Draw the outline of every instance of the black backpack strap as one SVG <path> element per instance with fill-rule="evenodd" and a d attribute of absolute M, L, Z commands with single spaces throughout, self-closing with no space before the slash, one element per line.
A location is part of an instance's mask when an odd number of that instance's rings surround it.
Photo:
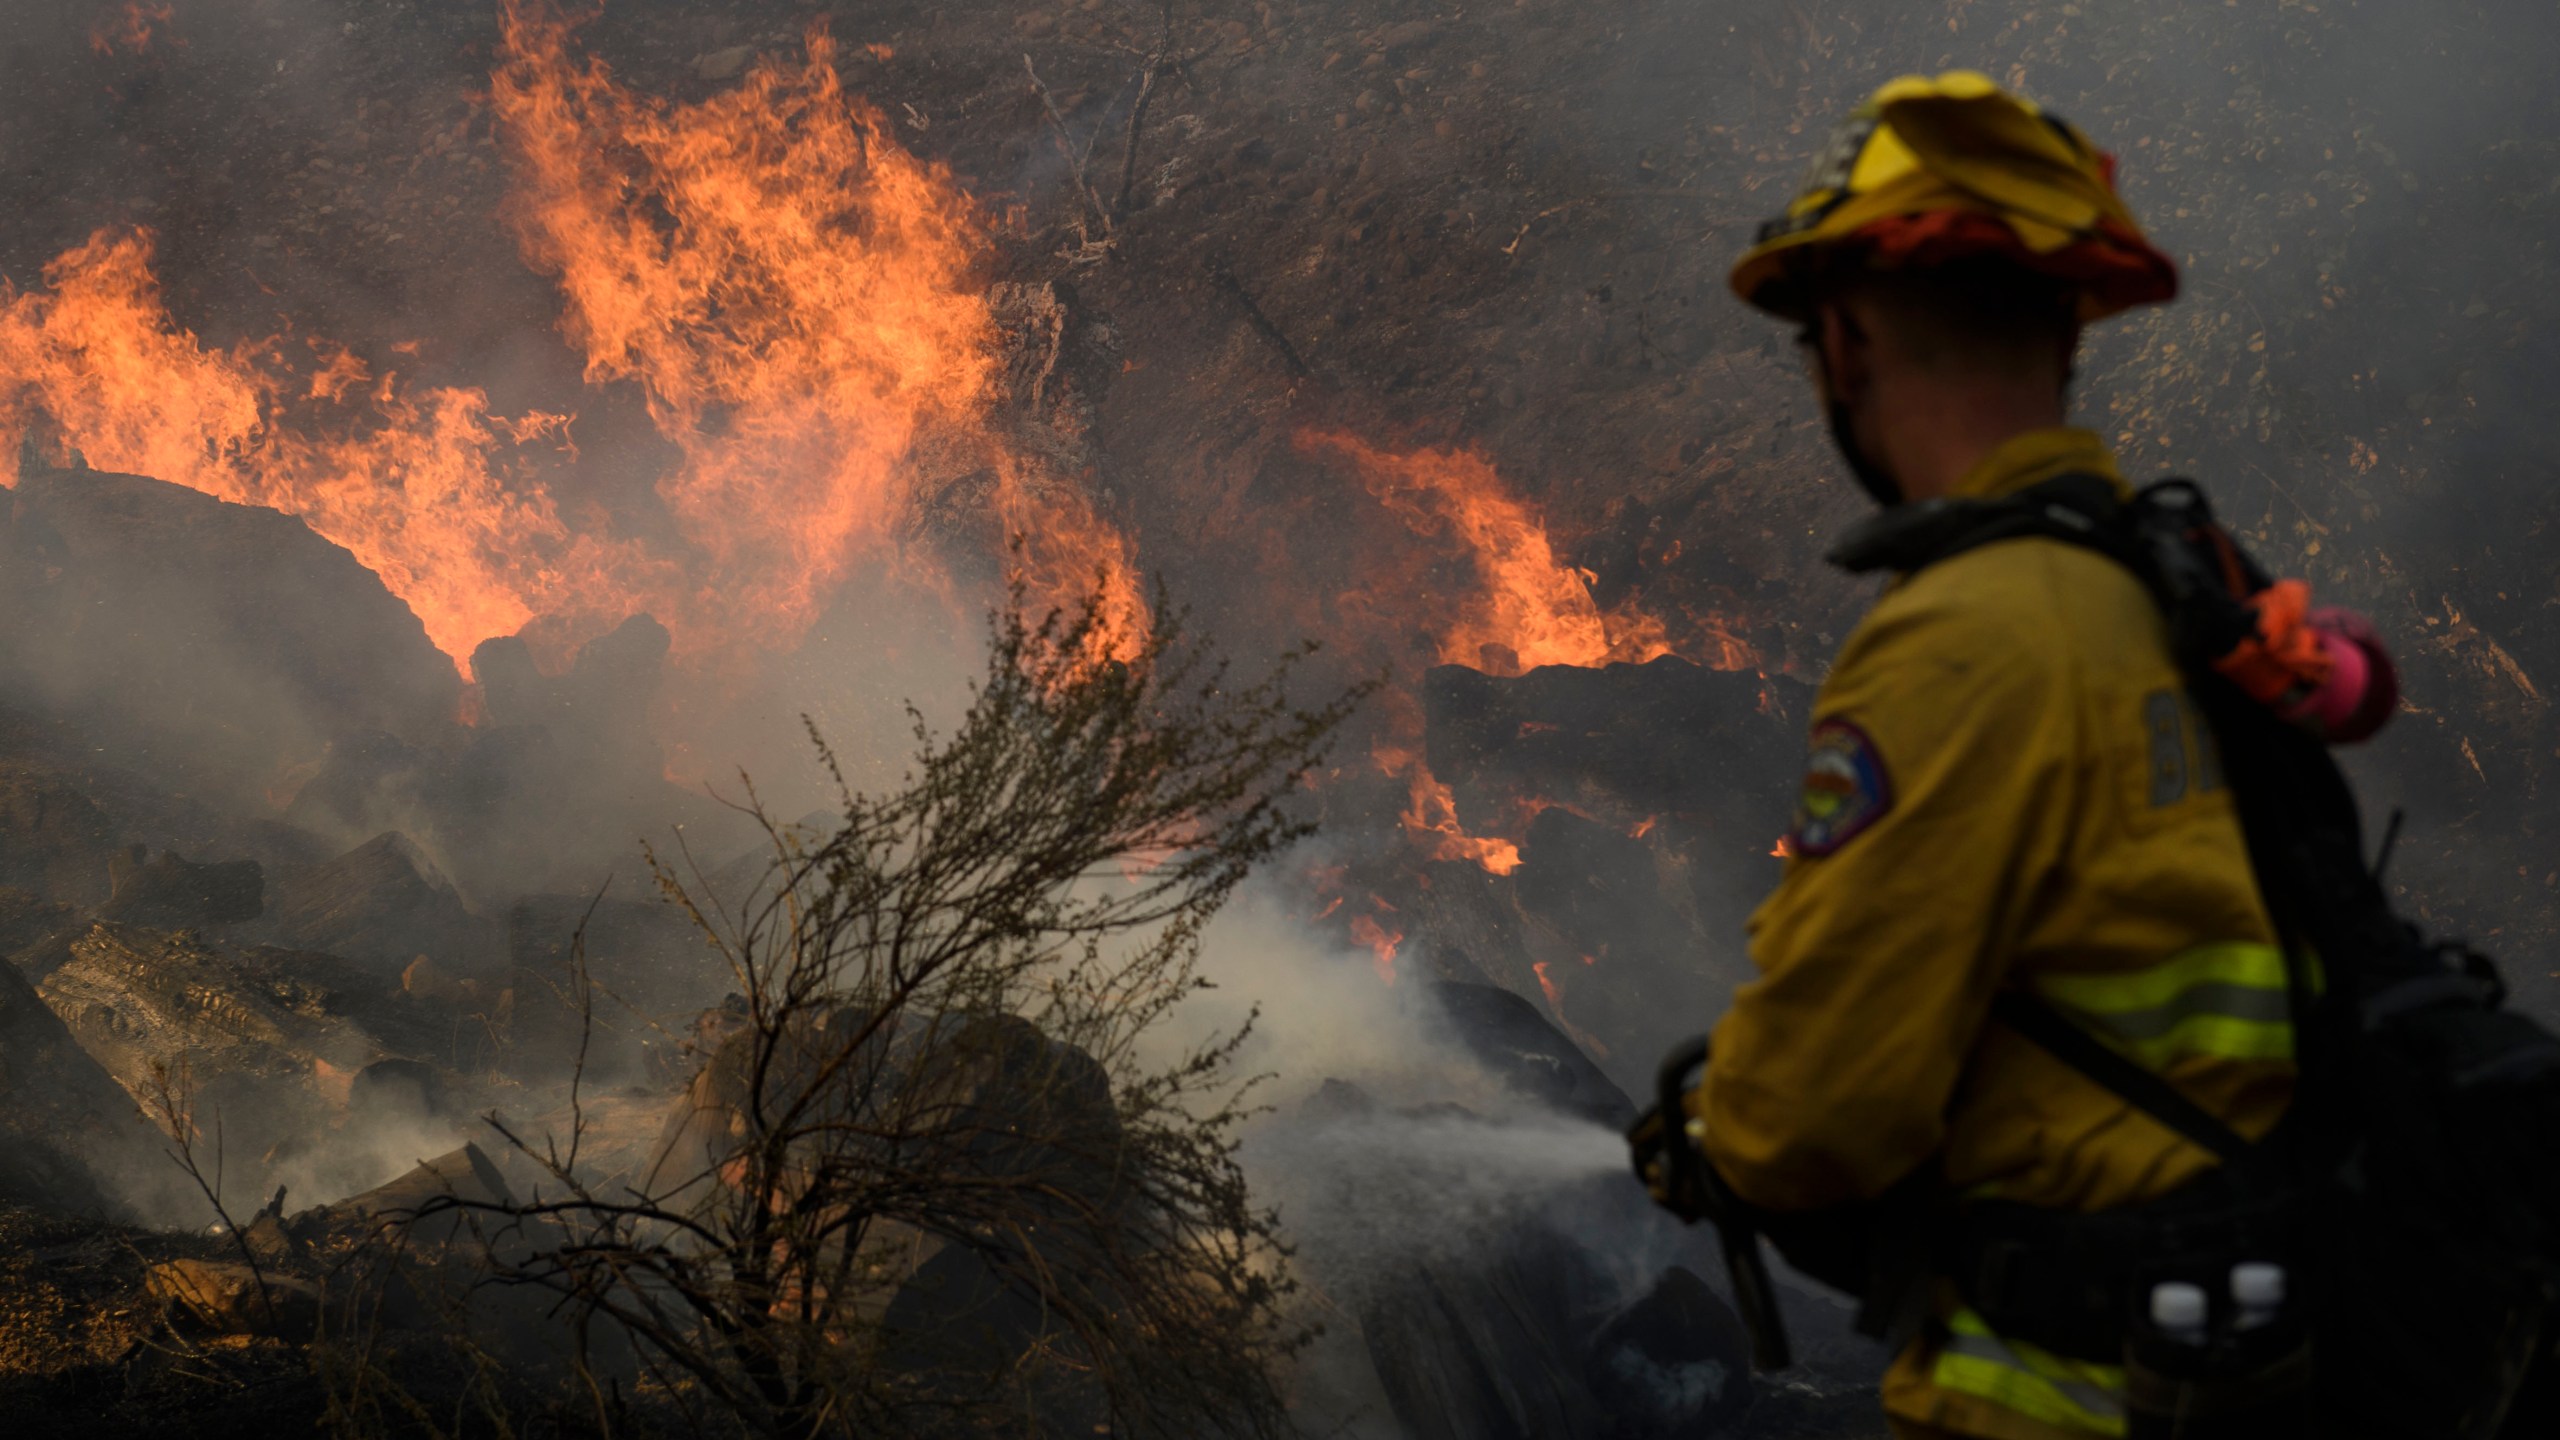
<path fill-rule="evenodd" d="M 2071 471 L 2000 499 L 1943 498 L 1892 506 L 1851 528 L 1825 557 L 1831 563 L 1854 574 L 1885 570 L 1906 574 L 1993 542 L 2026 537 L 2050 538 L 2108 552 L 2132 564 L 2135 557 L 2125 551 L 2116 522 L 2122 509 L 2114 482 L 2101 475 Z"/>
<path fill-rule="evenodd" d="M 2011 989 L 1994 997 L 1992 1015 L 2067 1065 L 2174 1132 L 2229 1164 L 2252 1150 L 2253 1144 L 2165 1080 L 2112 1048 L 2039 997 Z"/>

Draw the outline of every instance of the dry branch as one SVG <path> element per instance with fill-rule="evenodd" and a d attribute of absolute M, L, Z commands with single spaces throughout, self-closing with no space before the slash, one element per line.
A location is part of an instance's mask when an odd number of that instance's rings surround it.
<path fill-rule="evenodd" d="M 1066 1433 L 1279 1435 L 1287 1422 L 1274 1367 L 1300 1341 L 1280 1310 L 1290 1286 L 1273 1216 L 1253 1204 L 1234 1156 L 1250 1083 L 1232 1070 L 1242 1033 L 1207 1039 L 1167 1062 L 1143 1042 L 1202 984 L 1195 967 L 1204 927 L 1254 865 L 1309 831 L 1287 807 L 1360 692 L 1306 710 L 1288 703 L 1289 663 L 1246 685 L 1166 619 L 1135 658 L 1097 658 L 1097 601 L 1072 616 L 1000 624 L 975 704 L 947 740 L 924 733 L 907 787 L 881 797 L 839 788 L 841 823 L 821 832 L 773 821 L 750 794 L 743 807 L 770 839 L 773 867 L 752 896 L 710 895 L 664 862 L 658 879 L 731 971 L 736 1001 L 648 1166 L 609 1185 L 577 1163 L 585 1117 L 574 1105 L 566 1139 L 490 1124 L 545 1180 L 531 1200 L 430 1202 L 489 1222 L 482 1268 L 495 1283 L 545 1291 L 594 1332 L 626 1338 L 661 1402 L 766 1436 L 1016 1434 L 1031 1416 Z M 611 1393 L 579 1362 L 601 1427 Z"/>

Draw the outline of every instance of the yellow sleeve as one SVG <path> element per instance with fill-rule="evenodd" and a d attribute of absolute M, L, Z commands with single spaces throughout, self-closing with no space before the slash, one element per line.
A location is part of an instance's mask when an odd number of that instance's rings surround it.
<path fill-rule="evenodd" d="M 1907 590 L 1888 595 L 1846 648 L 1818 700 L 1792 858 L 1780 885 L 1750 920 L 1752 958 L 1760 977 L 1742 987 L 1717 1029 L 1701 1105 L 1709 1157 L 1742 1198 L 1771 1209 L 1798 1210 L 1878 1195 L 1938 1149 L 1964 1065 L 2041 888 L 2058 876 L 2076 803 L 2080 718 L 2066 649 L 2040 633 L 2050 618 L 2019 612 L 1977 587 L 1938 584 L 1922 599 Z"/>

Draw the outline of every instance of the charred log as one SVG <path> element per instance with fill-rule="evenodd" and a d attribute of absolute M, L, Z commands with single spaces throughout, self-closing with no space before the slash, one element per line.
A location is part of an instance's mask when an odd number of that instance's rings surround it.
<path fill-rule="evenodd" d="M 443 973 L 460 978 L 493 974 L 502 951 L 501 926 L 468 911 L 453 886 L 414 844 L 397 832 L 387 832 L 321 865 L 276 868 L 263 922 L 247 935 L 277 946 L 332 954 L 363 964 L 404 968 L 424 956 Z"/>

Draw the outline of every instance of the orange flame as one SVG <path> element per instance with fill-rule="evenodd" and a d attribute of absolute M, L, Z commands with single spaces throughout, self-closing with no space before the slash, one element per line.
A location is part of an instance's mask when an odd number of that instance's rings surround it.
<path fill-rule="evenodd" d="M 1506 839 L 1470 835 L 1459 822 L 1453 788 L 1435 778 L 1420 754 L 1382 741 L 1373 745 L 1372 756 L 1381 773 L 1406 779 L 1410 801 L 1400 817 L 1405 833 L 1426 847 L 1426 857 L 1432 860 L 1470 860 L 1496 875 L 1510 875 L 1524 862 L 1517 844 Z"/>
<path fill-rule="evenodd" d="M 100 20 L 93 28 L 89 37 L 92 50 L 102 56 L 112 56 L 120 53 L 138 55 L 147 51 L 156 27 L 167 25 L 173 17 L 173 7 L 166 3 L 151 4 L 141 0 L 128 0 L 120 12 Z"/>
<path fill-rule="evenodd" d="M 1000 456 L 995 502 L 1005 533 L 1013 538 L 1012 566 L 1025 594 L 1038 603 L 1057 605 L 1095 603 L 1094 628 L 1086 638 L 1084 654 L 1088 660 L 1128 660 L 1146 643 L 1152 619 L 1138 576 L 1133 543 L 1126 532 L 1101 516 L 1083 490 L 1069 484 L 1039 483 L 1025 461 Z"/>
<path fill-rule="evenodd" d="M 1561 989 L 1551 977 L 1551 961 L 1537 961 L 1532 966 L 1534 975 L 1552 1010 L 1561 1011 L 1562 1001 Z"/>
<path fill-rule="evenodd" d="M 0 287 L 0 482 L 16 485 L 22 444 L 36 436 L 98 468 L 153 476 L 231 501 L 271 506 L 302 517 L 320 534 L 344 546 L 417 613 L 430 639 L 460 664 L 480 639 L 512 633 L 539 613 L 576 610 L 601 576 L 633 557 L 566 530 L 541 488 L 512 482 L 508 437 L 478 391 L 439 389 L 410 394 L 389 374 L 374 380 L 352 356 L 334 354 L 308 382 L 294 381 L 275 341 L 212 352 L 169 317 L 152 274 L 149 236 L 102 232 L 45 268 L 46 292 Z M 280 423 L 287 400 L 307 397 L 324 403 L 361 399 L 362 416 L 348 415 L 327 439 L 298 436 Z"/>
<path fill-rule="evenodd" d="M 1060 604 L 1101 587 L 1106 653 L 1130 654 L 1147 622 L 1127 541 L 1072 485 L 1045 482 L 1028 459 L 995 446 L 985 426 L 996 395 L 996 323 L 974 272 L 988 245 L 978 213 L 945 169 L 907 153 L 875 107 L 843 92 L 832 38 L 813 26 L 800 64 L 760 63 L 733 90 L 684 106 L 623 90 L 602 62 L 569 54 L 569 26 L 545 0 L 504 0 L 504 58 L 493 76 L 492 104 L 514 153 L 519 184 L 514 216 L 527 258 L 558 278 L 568 305 L 561 328 L 585 353 L 590 381 L 639 383 L 656 427 L 682 457 L 657 489 L 687 535 L 705 553 L 713 581 L 690 597 L 697 627 L 710 637 L 780 646 L 797 640 L 856 563 L 899 563 L 895 544 L 915 518 L 913 451 L 928 440 L 975 450 L 996 476 L 994 520 L 1022 543 L 1018 563 L 1034 598 Z"/>
<path fill-rule="evenodd" d="M 1505 674 L 1549 664 L 1591 666 L 1614 660 L 1645 661 L 1671 652 L 1660 620 L 1634 611 L 1604 615 L 1590 594 L 1592 574 L 1559 561 L 1543 520 L 1507 489 L 1490 462 L 1475 450 L 1422 447 L 1398 453 L 1380 449 L 1344 433 L 1305 431 L 1296 438 L 1302 449 L 1331 455 L 1352 465 L 1372 495 L 1419 534 L 1448 536 L 1471 562 L 1477 580 L 1473 593 L 1458 596 L 1439 639 L 1440 660 Z"/>
<path fill-rule="evenodd" d="M 1592 1055 L 1606 1059 L 1610 1053 L 1609 1048 L 1595 1037 L 1574 1024 L 1564 1013 L 1562 987 L 1551 977 L 1551 961 L 1537 961 L 1531 968 L 1558 1026 L 1577 1044 Z M 1586 955 L 1581 958 L 1585 964 L 1592 964 L 1594 957 Z"/>
<path fill-rule="evenodd" d="M 1372 952 L 1374 970 L 1383 984 L 1393 987 L 1396 978 L 1394 963 L 1405 933 L 1399 928 L 1391 931 L 1384 928 L 1371 916 L 1364 915 L 1353 918 L 1349 927 L 1352 938 Z"/>
<path fill-rule="evenodd" d="M 993 475 L 984 498 L 986 538 L 1022 537 L 1013 563 L 1035 603 L 1066 604 L 1100 589 L 1104 611 L 1092 648 L 1109 657 L 1134 652 L 1150 624 L 1127 536 L 994 426 L 997 326 L 973 271 L 987 245 L 972 208 L 946 172 L 900 149 L 872 108 L 841 91 L 831 42 L 814 31 L 802 65 L 760 67 L 732 92 L 686 107 L 635 97 L 567 50 L 567 27 L 539 0 L 508 0 L 492 99 L 517 159 L 516 218 L 528 256 L 560 278 L 568 337 L 585 350 L 591 383 L 635 382 L 680 460 L 658 486 L 681 543 L 659 548 L 571 529 L 553 503 L 539 467 L 576 461 L 568 415 L 494 416 L 480 391 L 405 388 L 349 351 L 317 343 L 299 368 L 276 339 L 211 350 L 169 316 L 152 274 L 149 236 L 103 232 L 47 267 L 44 292 L 0 287 L 0 484 L 15 484 L 21 444 L 295 514 L 379 575 L 460 668 L 478 642 L 547 619 L 560 634 L 595 633 L 643 609 L 669 625 L 681 660 L 796 642 L 856 564 L 945 589 L 941 573 L 898 543 L 915 528 L 920 449 L 955 473 Z"/>
<path fill-rule="evenodd" d="M 840 91 L 830 40 L 816 34 L 797 73 L 760 65 L 734 90 L 682 107 L 621 89 L 601 62 L 568 53 L 568 25 L 546 6 L 510 0 L 501 6 L 504 52 L 492 82 L 492 107 L 513 152 L 519 185 L 513 214 L 528 260 L 557 277 L 567 305 L 561 329 L 586 354 L 590 382 L 637 381 L 656 427 L 682 457 L 657 488 L 679 524 L 726 583 L 697 597 L 731 630 L 775 644 L 795 640 L 860 552 L 881 552 L 906 511 L 904 460 L 925 423 L 977 416 L 991 395 L 992 327 L 985 300 L 965 283 L 981 241 L 965 201 L 942 173 L 899 148 L 874 110 Z"/>

